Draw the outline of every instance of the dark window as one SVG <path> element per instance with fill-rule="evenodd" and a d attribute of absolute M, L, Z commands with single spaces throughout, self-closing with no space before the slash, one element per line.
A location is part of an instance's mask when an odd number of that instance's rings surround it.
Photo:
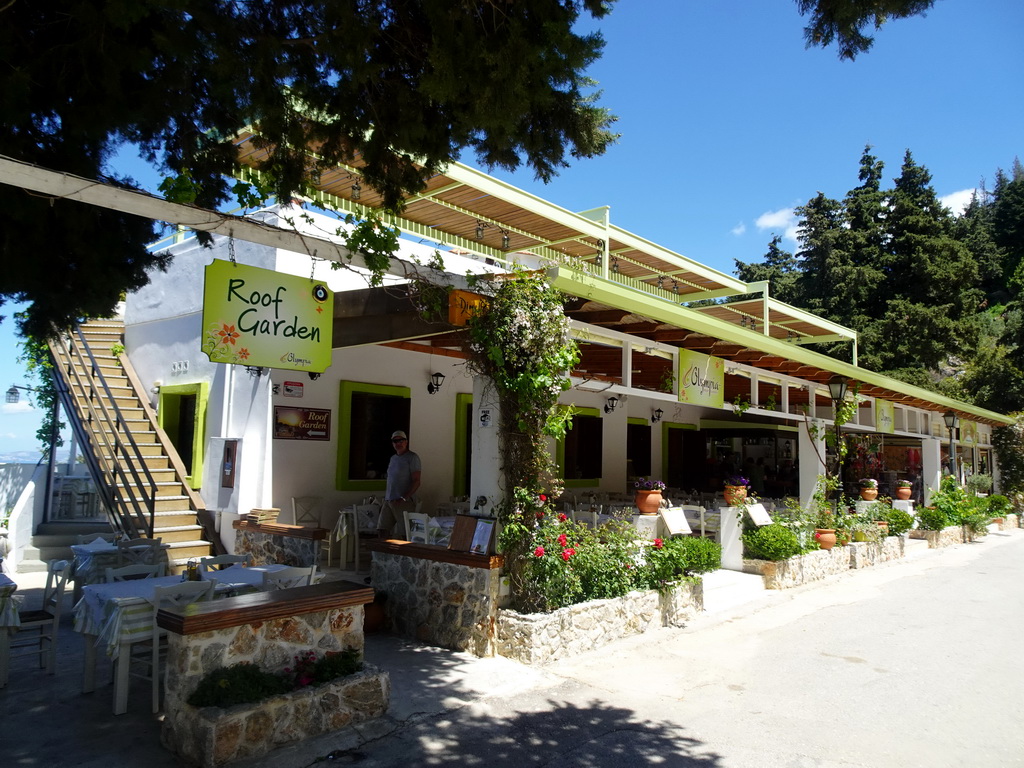
<path fill-rule="evenodd" d="M 575 414 L 572 420 L 572 426 L 566 433 L 564 445 L 564 480 L 585 479 L 597 479 L 602 476 L 603 432 L 602 420 L 598 416 Z"/>
<path fill-rule="evenodd" d="M 630 477 L 647 476 L 652 475 L 651 462 L 651 456 L 652 442 L 650 425 L 643 423 L 627 423 L 627 472 Z"/>

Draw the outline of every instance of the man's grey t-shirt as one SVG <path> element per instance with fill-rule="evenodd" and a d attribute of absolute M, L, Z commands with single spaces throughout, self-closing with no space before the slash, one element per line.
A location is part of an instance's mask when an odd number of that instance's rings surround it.
<path fill-rule="evenodd" d="M 412 473 L 422 470 L 420 458 L 415 452 L 407 451 L 403 454 L 395 454 L 391 457 L 387 471 L 387 481 L 385 499 L 390 500 L 398 499 L 404 495 L 412 483 Z"/>

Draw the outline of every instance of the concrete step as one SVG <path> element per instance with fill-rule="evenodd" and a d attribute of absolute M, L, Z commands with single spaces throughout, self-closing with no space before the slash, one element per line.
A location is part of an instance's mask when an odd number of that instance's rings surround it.
<path fill-rule="evenodd" d="M 182 542 L 190 542 L 198 540 L 201 536 L 203 531 L 202 527 L 197 524 L 192 525 L 165 527 L 158 527 L 154 528 L 154 538 L 161 538 L 164 544 L 172 544 Z"/>
<path fill-rule="evenodd" d="M 186 498 L 182 493 L 183 488 L 181 483 L 176 481 L 170 482 L 157 482 L 155 490 L 157 498 L 175 498 L 177 499 Z M 129 492 L 129 486 L 122 484 L 118 484 L 121 493 L 125 494 Z M 149 484 L 145 482 L 145 478 L 140 478 L 142 481 L 142 487 L 148 492 L 150 488 Z"/>
<path fill-rule="evenodd" d="M 211 546 L 210 542 L 203 540 L 193 539 L 195 540 L 172 542 L 163 542 L 170 544 L 170 548 L 167 552 L 169 562 L 172 566 L 183 565 L 190 559 L 197 559 L 201 557 L 207 557 L 212 555 Z"/>
<path fill-rule="evenodd" d="M 196 513 L 193 509 L 184 510 L 156 512 L 154 524 L 156 528 L 169 528 L 192 525 L 196 524 Z"/>
<path fill-rule="evenodd" d="M 762 576 L 758 574 L 750 574 L 734 571 L 720 569 L 702 576 L 704 589 L 704 607 L 707 614 L 726 610 L 759 599 L 767 593 Z"/>

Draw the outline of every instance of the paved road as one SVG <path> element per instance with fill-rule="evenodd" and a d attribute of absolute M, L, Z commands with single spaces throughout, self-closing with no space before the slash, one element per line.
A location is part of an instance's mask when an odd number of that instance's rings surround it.
<path fill-rule="evenodd" d="M 361 731 L 365 744 L 337 741 L 312 752 L 280 753 L 273 766 L 311 765 L 315 760 L 364 766 L 614 766 L 649 765 L 748 768 L 755 766 L 929 766 L 1024 766 L 1024 681 L 1019 652 L 1024 631 L 1024 532 L 1013 531 L 919 559 L 848 574 L 831 583 L 797 589 L 757 607 L 746 607 L 727 619 L 709 617 L 684 630 L 664 630 L 537 671 L 493 660 L 457 669 L 433 654 L 419 664 L 403 661 L 410 679 L 396 681 L 391 717 Z M 443 695 L 428 682 L 447 677 L 445 711 L 429 711 Z"/>

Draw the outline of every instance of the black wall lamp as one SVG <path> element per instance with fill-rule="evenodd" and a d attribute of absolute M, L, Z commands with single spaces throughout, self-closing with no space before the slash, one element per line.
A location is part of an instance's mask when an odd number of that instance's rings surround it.
<path fill-rule="evenodd" d="M 441 389 L 445 376 L 440 372 L 435 372 L 430 377 L 430 382 L 428 385 L 427 390 L 429 394 L 435 394 Z"/>
<path fill-rule="evenodd" d="M 613 412 L 616 408 L 618 404 L 618 397 L 612 396 L 608 398 L 604 407 L 604 412 L 609 413 Z"/>
<path fill-rule="evenodd" d="M 663 416 L 663 410 L 659 408 L 654 410 L 652 414 L 651 419 L 652 423 L 656 423 L 660 422 Z"/>

